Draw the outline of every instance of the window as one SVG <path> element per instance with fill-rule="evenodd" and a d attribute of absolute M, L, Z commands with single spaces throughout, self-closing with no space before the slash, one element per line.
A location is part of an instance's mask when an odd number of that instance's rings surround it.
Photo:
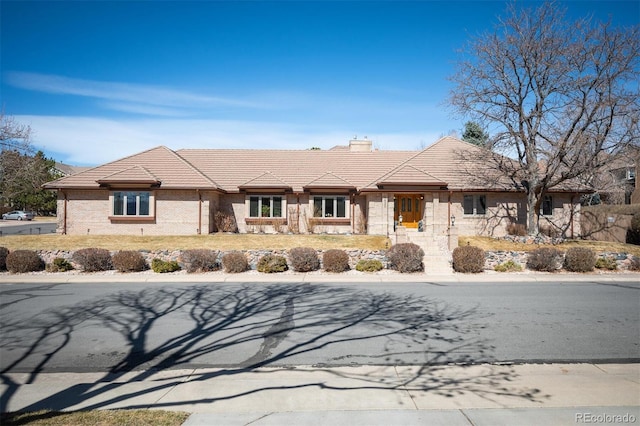
<path fill-rule="evenodd" d="M 251 196 L 249 199 L 249 217 L 255 218 L 259 217 L 280 218 L 282 217 L 282 197 L 278 196 Z"/>
<path fill-rule="evenodd" d="M 147 191 L 120 191 L 112 193 L 113 202 L 112 209 L 113 216 L 150 216 L 151 206 L 151 194 Z"/>
<path fill-rule="evenodd" d="M 347 197 L 341 196 L 315 196 L 313 199 L 313 213 L 314 217 L 331 218 L 347 218 Z"/>
<path fill-rule="evenodd" d="M 553 214 L 553 199 L 551 195 L 545 195 L 542 202 L 541 209 L 541 214 L 544 216 L 552 216 Z"/>
<path fill-rule="evenodd" d="M 463 201 L 463 210 L 465 215 L 486 215 L 486 195 L 465 195 Z"/>

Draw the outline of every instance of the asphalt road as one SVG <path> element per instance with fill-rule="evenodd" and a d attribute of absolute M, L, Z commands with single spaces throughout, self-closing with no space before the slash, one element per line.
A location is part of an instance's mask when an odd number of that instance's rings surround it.
<path fill-rule="evenodd" d="M 0 236 L 13 235 L 34 235 L 54 233 L 56 232 L 57 223 L 55 221 L 51 222 L 33 221 L 0 220 Z"/>
<path fill-rule="evenodd" d="M 263 366 L 371 364 L 375 365 L 507 362 L 640 362 L 640 284 L 595 282 L 546 282 L 542 283 L 434 283 L 262 284 L 120 283 L 98 284 L 0 284 L 0 372 L 75 372 L 210 367 L 253 368 Z"/>

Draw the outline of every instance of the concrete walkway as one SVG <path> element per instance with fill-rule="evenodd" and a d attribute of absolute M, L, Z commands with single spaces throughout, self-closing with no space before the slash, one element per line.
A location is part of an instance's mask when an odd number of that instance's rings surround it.
<path fill-rule="evenodd" d="M 126 409 L 139 408 L 175 410 L 192 413 L 184 425 L 454 425 L 565 425 L 588 424 L 640 424 L 640 364 L 544 364 L 485 365 L 367 366 L 330 367 L 308 366 L 247 370 L 232 368 L 175 370 L 132 372 L 116 377 L 106 377 L 101 373 L 43 373 L 30 380 L 27 374 L 14 373 L 6 375 L 18 385 L 9 402 L 8 411 L 40 408 L 72 410 L 87 409 Z M 620 283 L 640 287 L 638 273 L 600 274 L 486 273 L 477 275 L 453 274 L 437 276 L 422 274 L 303 274 L 291 273 L 267 275 L 255 273 L 159 274 L 151 273 L 121 274 L 112 272 L 93 274 L 0 274 L 0 284 L 28 283 L 111 282 L 299 282 L 303 283 L 398 282 L 498 282 L 543 282 L 547 283 L 589 281 Z M 5 396 L 9 386 L 1 384 L 0 391 Z"/>
<path fill-rule="evenodd" d="M 285 368 L 263 368 L 250 371 L 222 369 L 167 370 L 154 373 L 132 372 L 116 378 L 109 378 L 97 373 L 56 373 L 40 374 L 29 384 L 27 374 L 9 374 L 10 378 L 21 385 L 10 401 L 9 410 L 48 408 L 70 410 L 95 409 L 165 409 L 193 413 L 184 425 L 424 425 L 554 425 L 594 423 L 580 420 L 592 416 L 620 416 L 640 422 L 640 364 L 527 364 L 523 365 L 425 366 L 363 366 L 323 368 L 308 366 Z M 615 420 L 599 423 L 616 424 Z"/>

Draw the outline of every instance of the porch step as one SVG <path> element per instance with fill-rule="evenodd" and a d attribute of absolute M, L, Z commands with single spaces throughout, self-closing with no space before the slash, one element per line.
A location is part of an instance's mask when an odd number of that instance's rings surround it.
<path fill-rule="evenodd" d="M 408 232 L 407 237 L 409 241 L 420 246 L 423 250 L 425 254 L 423 261 L 425 268 L 425 273 L 433 275 L 445 275 L 454 273 L 451 266 L 451 253 L 448 249 L 447 244 L 447 239 L 442 237 L 438 238 L 421 232 Z"/>

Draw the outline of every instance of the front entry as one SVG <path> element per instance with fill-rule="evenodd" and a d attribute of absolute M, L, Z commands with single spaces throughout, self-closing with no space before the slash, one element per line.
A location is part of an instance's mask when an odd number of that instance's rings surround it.
<path fill-rule="evenodd" d="M 412 194 L 407 195 L 405 194 L 396 194 L 394 198 L 394 219 L 398 225 L 400 223 L 400 214 L 402 217 L 402 225 L 408 228 L 418 228 L 418 222 L 422 219 L 421 196 Z"/>

